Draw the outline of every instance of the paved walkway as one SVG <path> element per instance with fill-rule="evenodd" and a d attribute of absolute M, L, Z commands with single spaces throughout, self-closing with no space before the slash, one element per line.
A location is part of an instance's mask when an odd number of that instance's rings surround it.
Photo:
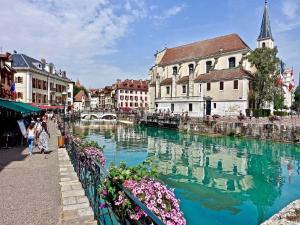
<path fill-rule="evenodd" d="M 45 160 L 45 156 L 37 152 L 37 148 L 32 156 L 28 156 L 27 150 L 23 148 L 15 148 L 6 150 L 0 149 L 0 225 L 56 225 L 59 221 L 61 210 L 61 195 L 59 181 L 59 173 L 57 147 L 57 138 L 58 132 L 54 127 L 50 125 L 50 129 L 51 137 L 49 145 L 49 150 L 52 151 Z"/>

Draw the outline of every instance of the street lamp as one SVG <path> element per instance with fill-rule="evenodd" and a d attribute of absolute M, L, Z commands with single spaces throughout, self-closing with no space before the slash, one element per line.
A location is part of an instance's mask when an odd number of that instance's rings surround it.
<path fill-rule="evenodd" d="M 64 128 L 65 130 L 65 126 L 66 114 L 66 104 L 67 100 L 66 102 L 67 98 L 67 92 L 62 92 L 63 101 L 64 105 Z"/>

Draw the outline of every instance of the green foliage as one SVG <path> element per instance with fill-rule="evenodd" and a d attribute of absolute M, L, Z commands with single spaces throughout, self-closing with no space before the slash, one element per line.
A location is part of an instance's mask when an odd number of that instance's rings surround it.
<path fill-rule="evenodd" d="M 274 109 L 277 110 L 285 108 L 284 103 L 284 96 L 283 91 L 279 91 L 275 93 L 274 98 Z"/>
<path fill-rule="evenodd" d="M 82 148 L 89 147 L 97 148 L 103 150 L 104 146 L 100 146 L 96 141 L 91 141 L 85 140 L 81 146 Z"/>
<path fill-rule="evenodd" d="M 270 109 L 252 109 L 253 115 L 255 117 L 269 117 L 271 113 Z"/>
<path fill-rule="evenodd" d="M 276 116 L 286 116 L 289 114 L 287 112 L 283 111 L 275 111 L 272 113 Z"/>
<path fill-rule="evenodd" d="M 276 82 L 278 75 L 278 70 L 277 66 L 279 62 L 279 58 L 277 56 L 277 48 L 272 49 L 268 48 L 257 48 L 247 56 L 245 58 L 250 62 L 253 67 L 254 65 L 257 71 L 254 75 L 253 82 L 254 99 L 256 103 L 256 107 L 259 108 L 263 107 L 264 102 L 269 102 L 273 101 L 275 92 L 277 94 L 276 86 Z"/>
<path fill-rule="evenodd" d="M 88 92 L 86 88 L 82 86 L 78 86 L 74 85 L 73 90 L 73 96 L 76 96 L 82 89 L 87 97 L 88 96 Z"/>

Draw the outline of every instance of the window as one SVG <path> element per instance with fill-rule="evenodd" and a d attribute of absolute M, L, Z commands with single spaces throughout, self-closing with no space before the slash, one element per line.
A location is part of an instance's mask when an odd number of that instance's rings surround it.
<path fill-rule="evenodd" d="M 193 110 L 193 106 L 190 102 L 189 107 L 189 111 L 192 112 Z"/>
<path fill-rule="evenodd" d="M 68 98 L 71 98 L 71 92 L 68 92 Z"/>
<path fill-rule="evenodd" d="M 235 68 L 236 66 L 236 61 L 235 57 L 232 57 L 228 59 L 229 63 L 229 68 Z"/>
<path fill-rule="evenodd" d="M 238 89 L 238 80 L 234 80 L 234 89 Z"/>
<path fill-rule="evenodd" d="M 135 103 L 135 107 L 138 107 L 138 103 Z"/>
<path fill-rule="evenodd" d="M 130 93 L 131 94 L 134 92 L 131 90 Z"/>
<path fill-rule="evenodd" d="M 220 81 L 220 85 L 219 88 L 220 90 L 224 90 L 224 82 L 222 81 Z"/>
<path fill-rule="evenodd" d="M 43 81 L 43 89 L 46 90 L 47 90 L 47 82 L 45 81 Z"/>
<path fill-rule="evenodd" d="M 138 101 L 138 96 L 135 96 L 135 100 Z"/>
<path fill-rule="evenodd" d="M 125 93 L 129 93 L 128 92 L 126 89 Z"/>
<path fill-rule="evenodd" d="M 121 107 L 123 107 L 123 102 L 121 102 Z"/>
<path fill-rule="evenodd" d="M 201 84 L 199 84 L 199 91 L 201 94 Z"/>
<path fill-rule="evenodd" d="M 36 88 L 36 79 L 34 78 L 32 78 L 32 87 L 35 88 Z"/>
<path fill-rule="evenodd" d="M 124 96 L 120 96 L 120 100 L 123 100 L 124 98 Z"/>
<path fill-rule="evenodd" d="M 22 85 L 23 81 L 23 77 L 18 77 L 17 79 L 17 83 L 21 83 Z"/>
<path fill-rule="evenodd" d="M 166 94 L 170 94 L 170 87 L 168 85 L 166 88 Z"/>
<path fill-rule="evenodd" d="M 141 102 L 143 99 L 143 97 L 140 97 Z"/>
<path fill-rule="evenodd" d="M 147 97 L 145 97 L 145 101 L 147 101 Z"/>
<path fill-rule="evenodd" d="M 123 90 L 120 90 L 120 93 L 123 93 Z"/>
<path fill-rule="evenodd" d="M 214 103 L 214 107 L 216 110 L 216 103 Z"/>
<path fill-rule="evenodd" d="M 206 64 L 206 73 L 210 73 L 209 72 L 212 68 L 212 61 L 207 61 Z"/>
<path fill-rule="evenodd" d="M 130 107 L 134 106 L 133 105 L 133 103 L 130 103 Z"/>
<path fill-rule="evenodd" d="M 262 45 L 263 48 L 267 47 L 266 46 L 265 42 L 263 42 Z"/>
<path fill-rule="evenodd" d="M 186 93 L 186 86 L 184 84 L 182 87 L 182 93 Z"/>
<path fill-rule="evenodd" d="M 133 96 L 130 96 L 130 100 L 132 101 L 133 100 Z"/>
<path fill-rule="evenodd" d="M 174 112 L 174 104 L 171 104 L 171 112 Z"/>
<path fill-rule="evenodd" d="M 211 83 L 207 83 L 207 91 L 210 91 L 211 89 Z"/>
<path fill-rule="evenodd" d="M 194 72 L 194 64 L 190 64 L 188 65 L 189 69 L 189 75 L 193 74 Z"/>
<path fill-rule="evenodd" d="M 173 69 L 173 75 L 177 75 L 178 74 L 178 70 L 177 66 L 174 66 Z"/>
<path fill-rule="evenodd" d="M 32 102 L 35 103 L 36 101 L 36 94 L 34 93 L 32 93 Z"/>
<path fill-rule="evenodd" d="M 22 92 L 18 92 L 17 95 L 18 100 L 19 99 L 23 99 L 23 93 Z"/>
<path fill-rule="evenodd" d="M 47 101 L 47 95 L 44 95 L 44 97 L 43 102 L 46 103 Z"/>

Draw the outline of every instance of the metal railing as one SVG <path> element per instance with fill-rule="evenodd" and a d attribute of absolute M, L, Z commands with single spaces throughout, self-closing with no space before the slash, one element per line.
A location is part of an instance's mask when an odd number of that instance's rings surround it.
<path fill-rule="evenodd" d="M 159 225 L 165 224 L 128 190 L 121 184 L 117 184 L 116 186 L 118 190 L 123 191 L 130 201 L 134 204 L 139 207 L 147 214 L 147 220 L 134 221 L 130 220 L 125 213 L 122 215 L 115 213 L 113 208 L 110 203 L 101 198 L 97 190 L 100 184 L 104 181 L 105 177 L 105 172 L 99 163 L 95 159 L 91 158 L 82 151 L 79 150 L 80 147 L 72 141 L 66 141 L 67 145 L 67 150 L 74 168 L 83 187 L 86 195 L 94 212 L 94 216 L 98 223 L 98 225 L 106 225 L 123 224 L 127 225 L 131 224 L 146 225 L 150 224 Z M 88 159 L 88 161 L 92 163 L 86 163 Z M 105 205 L 105 207 L 101 206 Z"/>

